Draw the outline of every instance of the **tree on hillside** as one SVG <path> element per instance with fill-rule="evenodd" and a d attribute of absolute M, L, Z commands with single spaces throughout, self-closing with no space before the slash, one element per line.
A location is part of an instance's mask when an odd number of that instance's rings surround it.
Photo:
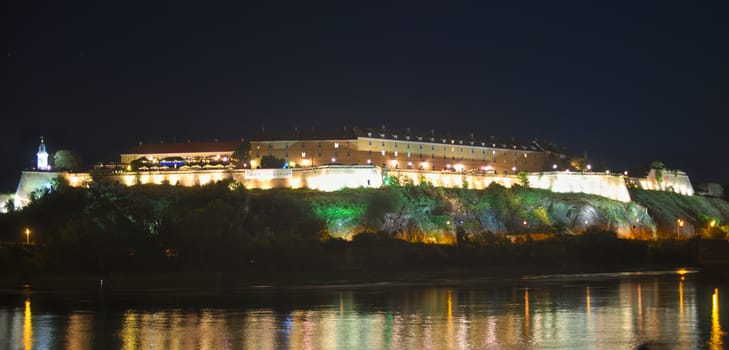
<path fill-rule="evenodd" d="M 517 174 L 517 176 L 519 181 L 521 185 L 525 187 L 529 187 L 529 182 L 528 175 L 530 175 L 526 172 L 522 171 Z"/>
<path fill-rule="evenodd" d="M 80 158 L 75 152 L 68 150 L 63 149 L 56 152 L 53 157 L 53 161 L 55 169 L 60 170 L 65 170 L 74 172 L 79 170 L 81 166 Z"/>
<path fill-rule="evenodd" d="M 653 161 L 650 165 L 651 169 L 655 170 L 655 176 L 656 180 L 659 184 L 661 183 L 663 179 L 663 175 L 665 168 L 665 166 L 663 162 L 659 161 Z"/>
<path fill-rule="evenodd" d="M 653 161 L 652 163 L 651 161 L 650 167 L 653 169 L 664 169 L 665 167 L 664 163 L 660 161 Z"/>

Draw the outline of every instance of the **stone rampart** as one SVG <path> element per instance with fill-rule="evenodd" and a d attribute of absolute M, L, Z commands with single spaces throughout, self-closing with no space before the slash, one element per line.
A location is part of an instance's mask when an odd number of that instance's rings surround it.
<path fill-rule="evenodd" d="M 387 169 L 382 171 L 384 175 L 411 182 L 416 185 L 420 184 L 424 180 L 436 187 L 453 188 L 486 189 L 492 183 L 496 183 L 508 188 L 517 183 L 519 179 L 515 176 L 472 173 L 465 173 L 449 171 L 433 171 L 409 169 Z"/>
<path fill-rule="evenodd" d="M 688 176 L 685 172 L 674 170 L 664 170 L 661 172 L 661 176 L 658 176 L 655 169 L 651 169 L 647 177 L 645 178 L 631 178 L 632 182 L 645 190 L 651 190 L 668 191 L 690 196 L 694 195 L 694 189 Z"/>
<path fill-rule="evenodd" d="M 65 173 L 53 172 L 29 171 L 22 172 L 14 198 L 14 203 L 16 207 L 23 207 L 29 203 L 32 192 L 46 188 L 50 188 L 53 180 Z"/>
<path fill-rule="evenodd" d="M 623 202 L 630 202 L 631 198 L 623 177 L 615 175 L 592 172 L 547 172 L 543 173 L 531 173 L 528 177 L 530 187 L 544 189 L 559 193 L 582 193 L 598 195 Z"/>
<path fill-rule="evenodd" d="M 173 185 L 194 186 L 230 179 L 243 183 L 246 188 L 257 189 L 284 188 L 305 188 L 326 191 L 333 191 L 338 189 L 363 187 L 378 188 L 382 186 L 384 177 L 389 176 L 408 180 L 415 184 L 425 180 L 438 187 L 453 188 L 486 189 L 492 182 L 507 187 L 520 183 L 519 176 L 476 173 L 463 173 L 447 171 L 430 171 L 410 169 L 385 169 L 374 166 L 325 165 L 327 166 L 286 169 L 216 169 L 162 170 L 144 171 L 107 175 L 108 179 L 127 186 L 138 184 L 157 184 L 168 183 Z M 528 186 L 563 193 L 582 193 L 598 195 L 623 202 L 631 202 L 624 176 L 599 173 L 544 172 L 527 174 Z M 22 173 L 14 199 L 16 206 L 21 207 L 28 203 L 32 191 L 49 186 L 54 178 L 63 177 L 74 187 L 88 186 L 92 179 L 89 173 L 66 173 L 27 171 Z M 644 189 L 671 191 L 686 195 L 693 195 L 693 188 L 687 175 L 681 172 L 666 172 L 659 183 L 652 172 L 646 179 L 630 179 Z"/>

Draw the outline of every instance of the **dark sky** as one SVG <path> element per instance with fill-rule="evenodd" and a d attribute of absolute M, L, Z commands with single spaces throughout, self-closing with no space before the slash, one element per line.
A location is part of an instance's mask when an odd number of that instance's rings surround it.
<path fill-rule="evenodd" d="M 729 139 L 726 126 L 729 109 L 729 1 L 695 1 L 558 2 L 545 1 L 453 2 L 403 2 L 337 1 L 317 3 L 306 1 L 238 1 L 230 5 L 209 5 L 205 2 L 120 1 L 60 2 L 13 1 L 8 7 L 7 76 L 2 122 L 0 190 L 14 190 L 20 170 L 32 164 L 40 135 L 46 136 L 49 150 L 72 149 L 89 164 L 99 161 L 118 161 L 119 152 L 140 142 L 230 140 L 250 135 L 255 129 L 367 127 L 438 129 L 453 133 L 547 139 L 617 169 L 647 165 L 655 159 L 688 172 L 694 181 L 729 183 Z"/>

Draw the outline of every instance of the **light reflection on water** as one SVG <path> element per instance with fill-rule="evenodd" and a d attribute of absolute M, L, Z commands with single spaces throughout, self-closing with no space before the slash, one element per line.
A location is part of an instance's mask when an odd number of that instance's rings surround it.
<path fill-rule="evenodd" d="M 723 349 L 726 342 L 727 316 L 720 313 L 721 296 L 728 293 L 726 282 L 718 286 L 702 286 L 694 276 L 669 274 L 663 275 L 582 278 L 573 280 L 569 278 L 526 280 L 448 287 L 399 286 L 346 289 L 292 289 L 287 291 L 246 293 L 237 290 L 239 302 L 215 303 L 211 300 L 206 306 L 180 298 L 178 305 L 168 306 L 129 303 L 135 306 L 108 307 L 102 303 L 85 308 L 40 306 L 33 300 L 47 301 L 50 296 L 25 296 L 12 306 L 0 301 L 0 348 L 17 349 L 43 349 L 56 348 L 79 349 L 353 349 L 490 349 L 511 348 L 538 349 L 547 348 L 570 349 L 630 349 L 647 342 L 662 344 L 677 349 Z"/>

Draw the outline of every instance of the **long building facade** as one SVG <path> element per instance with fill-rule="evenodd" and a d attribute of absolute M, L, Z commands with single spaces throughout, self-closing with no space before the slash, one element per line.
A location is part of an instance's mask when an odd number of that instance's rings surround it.
<path fill-rule="evenodd" d="M 438 134 L 434 131 L 423 133 L 404 132 L 395 130 L 355 128 L 352 129 L 273 132 L 257 132 L 251 142 L 251 168 L 259 168 L 263 157 L 270 156 L 284 160 L 291 167 L 303 167 L 336 164 L 347 165 L 372 165 L 392 169 L 414 169 L 434 171 L 481 172 L 499 174 L 515 174 L 522 171 L 529 172 L 550 170 L 556 164 L 562 161 L 567 157 L 554 149 L 541 145 L 535 141 L 527 143 L 499 140 L 493 137 L 477 138 L 473 136 L 461 137 Z"/>
<path fill-rule="evenodd" d="M 565 167 L 569 159 L 554 147 L 536 142 L 522 142 L 500 139 L 493 137 L 455 136 L 434 132 L 419 132 L 379 129 L 357 128 L 331 130 L 296 130 L 267 132 L 261 131 L 254 134 L 250 142 L 250 162 L 239 166 L 252 169 L 261 168 L 264 157 L 273 157 L 282 160 L 276 167 L 300 168 L 327 165 L 365 165 L 376 166 L 386 169 L 406 169 L 454 172 L 475 172 L 502 175 L 512 175 L 521 172 L 549 171 Z M 143 170 L 148 167 L 152 169 L 168 167 L 171 159 L 182 162 L 173 167 L 231 166 L 231 154 L 242 145 L 240 141 L 229 142 L 142 144 L 121 154 L 121 163 L 127 165 L 140 159 L 144 161 Z"/>

